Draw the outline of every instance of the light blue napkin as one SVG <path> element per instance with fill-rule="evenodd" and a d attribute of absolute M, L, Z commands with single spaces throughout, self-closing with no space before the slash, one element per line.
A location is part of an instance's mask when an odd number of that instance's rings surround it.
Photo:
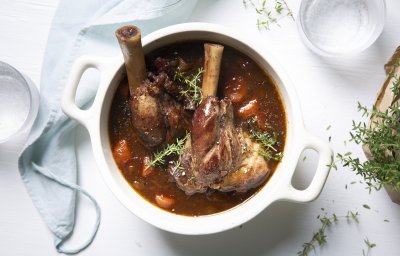
<path fill-rule="evenodd" d="M 26 145 L 19 158 L 19 168 L 21 176 L 36 208 L 55 237 L 54 242 L 58 252 L 70 254 L 77 253 L 87 247 L 94 238 L 100 222 L 100 208 L 96 201 L 77 184 L 77 168 L 74 139 L 74 129 L 78 123 L 66 117 L 62 112 L 60 106 L 60 98 L 70 70 L 75 59 L 84 54 L 90 54 L 104 56 L 114 56 L 121 53 L 114 35 L 115 29 L 126 23 L 131 23 L 141 27 L 143 35 L 165 26 L 185 21 L 189 16 L 195 6 L 197 1 L 184 0 L 180 1 L 154 0 L 87 0 L 83 1 L 61 0 L 57 9 L 50 31 L 42 69 L 40 92 L 41 99 L 39 113 L 31 131 Z M 97 213 L 95 225 L 89 239 L 77 248 L 65 248 L 64 243 L 73 233 L 75 218 L 76 192 L 86 196 L 92 201 Z M 84 106 L 90 103 L 95 93 L 98 78 L 94 72 L 89 72 L 81 82 L 76 101 L 78 105 Z M 180 2 L 175 5 L 171 7 L 172 2 Z"/>

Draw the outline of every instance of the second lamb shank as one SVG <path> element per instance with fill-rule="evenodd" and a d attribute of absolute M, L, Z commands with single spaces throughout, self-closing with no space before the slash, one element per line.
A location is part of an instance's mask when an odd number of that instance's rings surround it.
<path fill-rule="evenodd" d="M 223 46 L 212 44 L 205 44 L 205 72 L 202 85 L 203 93 L 206 97 L 202 103 L 196 110 L 192 118 L 191 135 L 186 143 L 184 152 L 180 159 L 183 171 L 176 171 L 173 165 L 170 169 L 178 187 L 185 191 L 186 194 L 202 193 L 206 191 L 210 188 L 226 192 L 231 191 L 235 191 L 244 192 L 261 184 L 268 177 L 271 172 L 264 158 L 257 153 L 261 146 L 257 143 L 251 141 L 248 135 L 239 128 L 235 127 L 232 102 L 228 99 L 219 100 L 216 96 L 218 83 L 219 67 L 221 62 Z"/>

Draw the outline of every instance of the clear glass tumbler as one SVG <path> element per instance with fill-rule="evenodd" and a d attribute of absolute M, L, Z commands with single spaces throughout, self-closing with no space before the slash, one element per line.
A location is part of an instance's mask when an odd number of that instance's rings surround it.
<path fill-rule="evenodd" d="M 20 72 L 8 64 L 0 61 L 0 145 L 17 137 L 29 129 L 30 129 L 37 115 L 39 104 L 39 95 L 35 86 L 28 78 L 23 76 Z"/>
<path fill-rule="evenodd" d="M 316 53 L 325 56 L 339 56 L 355 54 L 364 50 L 374 43 L 381 33 L 384 27 L 386 12 L 386 7 L 385 0 L 302 0 L 297 21 L 299 32 L 305 44 Z"/>

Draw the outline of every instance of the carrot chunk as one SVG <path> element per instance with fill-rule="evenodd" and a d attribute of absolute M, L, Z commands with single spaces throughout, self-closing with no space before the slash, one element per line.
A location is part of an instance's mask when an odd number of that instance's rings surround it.
<path fill-rule="evenodd" d="M 131 159 L 132 155 L 132 154 L 129 148 L 128 143 L 125 139 L 118 141 L 113 150 L 113 155 L 116 162 L 119 167 L 123 166 L 124 165 Z"/>
<path fill-rule="evenodd" d="M 142 176 L 144 177 L 148 177 L 148 176 L 153 174 L 155 170 L 155 167 L 150 165 L 150 157 L 146 156 L 145 158 L 144 156 L 143 163 Z"/>
<path fill-rule="evenodd" d="M 259 105 L 257 99 L 254 99 L 249 101 L 241 107 L 239 108 L 238 113 L 239 117 L 243 119 L 247 119 L 257 114 L 259 110 Z"/>
<path fill-rule="evenodd" d="M 162 194 L 158 194 L 155 196 L 155 200 L 158 205 L 163 208 L 168 209 L 172 208 L 175 204 L 175 199 L 170 197 L 167 197 Z"/>
<path fill-rule="evenodd" d="M 243 78 L 240 76 L 238 77 L 234 77 L 225 84 L 224 95 L 224 96 L 228 98 L 234 103 L 239 103 L 244 100 L 247 94 L 247 87 L 246 83 Z"/>

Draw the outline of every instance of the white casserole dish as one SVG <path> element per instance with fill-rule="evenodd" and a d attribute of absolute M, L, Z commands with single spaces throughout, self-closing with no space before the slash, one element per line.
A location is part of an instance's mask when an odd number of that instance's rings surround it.
<path fill-rule="evenodd" d="M 311 135 L 304 128 L 300 106 L 294 86 L 282 68 L 267 51 L 263 50 L 252 41 L 224 27 L 205 23 L 187 23 L 167 27 L 154 32 L 143 38 L 142 42 L 145 53 L 172 43 L 190 40 L 201 40 L 217 42 L 224 45 L 230 46 L 244 53 L 250 57 L 266 70 L 275 82 L 284 102 L 287 118 L 287 133 L 283 159 L 266 185 L 253 196 L 246 201 L 235 207 L 220 213 L 196 217 L 191 217 L 174 214 L 163 210 L 155 206 L 146 200 L 130 186 L 121 173 L 113 159 L 108 132 L 108 118 L 114 94 L 121 80 L 125 75 L 125 69 L 122 54 L 115 59 L 111 59 L 89 56 L 83 56 L 76 61 L 71 71 L 62 99 L 62 108 L 65 113 L 85 126 L 89 132 L 92 143 L 94 155 L 104 180 L 118 200 L 134 214 L 149 223 L 161 229 L 176 233 L 192 235 L 209 234 L 223 231 L 240 225 L 254 217 L 272 203 L 279 200 L 286 200 L 298 202 L 307 202 L 313 200 L 320 194 L 328 175 L 333 152 L 328 144 Z M 307 148 L 315 149 L 319 154 L 319 160 L 316 172 L 309 187 L 304 190 L 298 190 L 293 187 L 291 182 L 298 159 L 302 151 Z M 75 105 L 75 96 L 79 81 L 84 71 L 89 68 L 97 68 L 101 74 L 99 89 L 93 104 L 88 110 L 82 110 Z"/>

